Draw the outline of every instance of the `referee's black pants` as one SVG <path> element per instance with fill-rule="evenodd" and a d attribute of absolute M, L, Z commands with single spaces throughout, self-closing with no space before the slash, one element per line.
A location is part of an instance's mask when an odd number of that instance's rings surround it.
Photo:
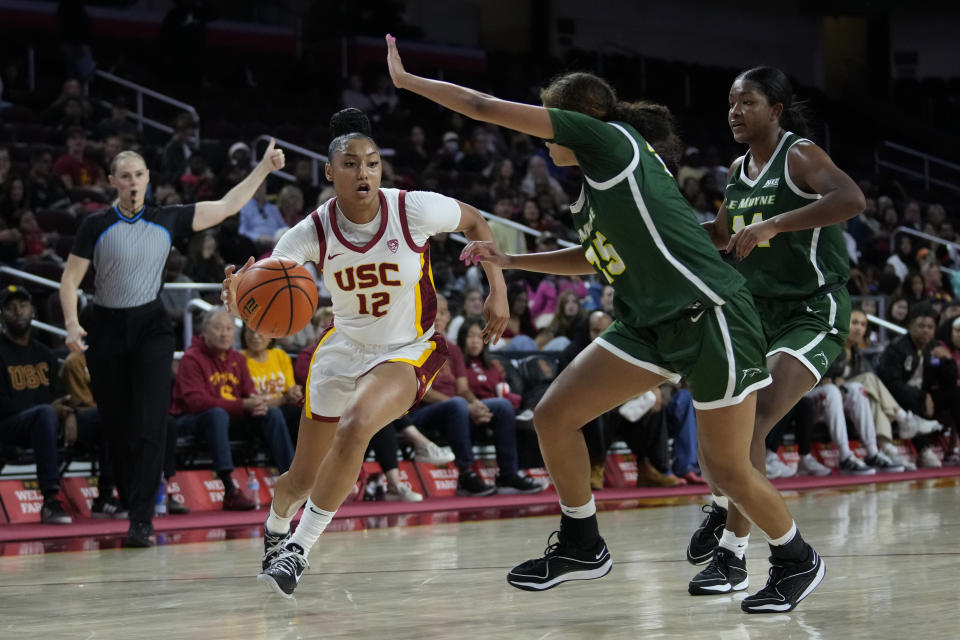
<path fill-rule="evenodd" d="M 88 333 L 87 363 L 91 378 L 91 388 L 101 414 L 109 441 L 116 482 L 122 499 L 128 505 L 130 522 L 152 522 L 164 455 L 166 428 L 172 378 L 171 370 L 175 341 L 170 320 L 160 301 L 156 300 L 142 306 L 125 309 L 112 309 L 93 305 L 83 324 Z"/>

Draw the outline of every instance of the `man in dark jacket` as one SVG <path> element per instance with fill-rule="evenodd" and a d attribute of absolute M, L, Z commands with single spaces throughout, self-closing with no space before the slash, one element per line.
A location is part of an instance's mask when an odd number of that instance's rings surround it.
<path fill-rule="evenodd" d="M 929 419 L 941 411 L 953 411 L 958 399 L 957 381 L 958 375 L 957 366 L 948 349 L 934 339 L 937 315 L 929 304 L 919 304 L 911 309 L 908 318 L 908 334 L 892 341 L 882 353 L 877 373 L 902 408 Z M 934 434 L 923 434 L 912 438 L 918 453 L 918 466 L 932 468 L 941 467 L 941 462 L 930 446 Z"/>

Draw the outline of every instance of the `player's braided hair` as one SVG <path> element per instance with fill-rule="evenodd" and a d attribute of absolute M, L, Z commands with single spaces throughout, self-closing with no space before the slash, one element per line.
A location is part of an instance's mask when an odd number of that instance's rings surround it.
<path fill-rule="evenodd" d="M 607 81 L 593 74 L 582 72 L 574 72 L 560 75 L 539 93 L 544 106 L 576 111 L 604 121 L 622 121 L 634 127 L 651 145 L 669 166 L 676 166 L 681 156 L 682 144 L 678 134 L 675 120 L 669 109 L 664 105 L 647 101 L 632 102 L 620 101 Z"/>
<path fill-rule="evenodd" d="M 335 153 L 343 152 L 350 140 L 363 136 L 373 142 L 371 125 L 369 119 L 361 110 L 354 108 L 347 108 L 333 114 L 330 119 L 329 128 L 332 139 L 328 149 L 328 158 L 332 159 Z"/>
<path fill-rule="evenodd" d="M 802 137 L 808 137 L 810 133 L 810 128 L 806 101 L 799 101 L 794 94 L 792 83 L 784 72 L 777 68 L 766 66 L 758 66 L 742 72 L 736 79 L 752 83 L 757 91 L 765 96 L 770 105 L 782 104 L 783 109 L 779 118 L 780 124 L 785 130 L 791 131 Z"/>

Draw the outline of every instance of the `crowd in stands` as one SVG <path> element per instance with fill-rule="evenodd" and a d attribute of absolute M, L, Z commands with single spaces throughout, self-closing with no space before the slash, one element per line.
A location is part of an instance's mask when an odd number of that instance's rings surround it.
<path fill-rule="evenodd" d="M 848 348 L 819 385 L 777 427 L 768 440 L 768 474 L 775 477 L 796 473 L 776 455 L 784 433 L 792 430 L 800 450 L 800 473 L 830 473 L 812 454 L 811 442 L 821 421 L 839 453 L 840 472 L 862 474 L 911 468 L 894 442 L 911 440 L 921 467 L 960 463 L 956 425 L 960 424 L 960 301 L 955 300 L 960 256 L 956 246 L 935 243 L 896 229 L 902 227 L 959 244 L 956 202 L 926 194 L 879 187 L 875 176 L 861 177 L 867 208 L 845 226 L 852 274 L 848 286 L 861 312 L 853 314 Z M 386 499 L 419 500 L 396 475 L 397 435 L 410 444 L 413 459 L 441 464 L 453 462 L 461 474 L 457 493 L 534 492 L 542 488 L 519 470 L 540 463 L 528 420 L 547 383 L 616 317 L 612 288 L 599 279 L 508 272 L 509 326 L 500 343 L 486 346 L 478 337 L 485 291 L 482 272 L 457 260 L 463 244 L 443 233 L 430 239 L 430 257 L 440 304 L 436 326 L 451 342 L 452 359 L 419 407 L 379 435 L 371 446 L 386 475 Z M 0 121 L 16 124 L 13 138 L 0 139 L 0 262 L 57 281 L 80 219 L 113 203 L 108 180 L 112 159 L 123 149 L 138 149 L 151 169 L 148 202 L 175 204 L 220 197 L 249 173 L 257 153 L 246 140 L 199 140 L 197 122 L 187 113 L 175 118 L 168 141 L 155 145 L 133 123 L 122 100 L 106 111 L 89 98 L 80 82 L 72 79 L 43 111 L 13 102 L 0 112 Z M 528 136 L 449 116 L 442 122 L 397 117 L 398 99 L 385 75 L 370 87 L 352 75 L 341 95 L 342 106 L 362 107 L 397 146 L 385 157 L 383 187 L 440 191 L 495 214 L 490 224 L 500 246 L 509 252 L 555 249 L 561 241 L 577 241 L 568 206 L 580 193 L 577 168 L 554 168 L 542 146 Z M 310 325 L 294 336 L 273 342 L 246 328 L 239 332 L 223 310 L 206 313 L 192 339 L 183 344 L 168 422 L 175 436 L 201 443 L 226 488 L 225 509 L 251 509 L 254 503 L 231 479 L 237 440 L 256 450 L 282 472 L 292 459 L 307 364 L 322 331 L 331 322 L 330 309 L 321 305 Z M 272 176 L 238 214 L 214 229 L 199 233 L 170 253 L 165 280 L 179 283 L 219 283 L 225 266 L 268 254 L 284 231 L 331 196 L 331 188 L 315 179 L 310 159 L 292 155 L 290 182 Z M 697 465 L 696 422 L 689 391 L 670 383 L 606 414 L 584 428 L 594 467 L 594 486 L 602 486 L 603 462 L 612 440 L 624 440 L 637 457 L 640 486 L 668 486 L 703 482 Z M 49 448 L 98 439 L 94 407 L 74 390 L 65 401 L 62 384 L 76 374 L 76 366 L 62 367 L 44 353 L 48 370 L 42 417 L 32 415 L 9 376 L 0 406 L 0 445 L 34 449 L 44 498 L 44 521 L 69 519 L 56 502 L 56 461 L 49 458 Z M 4 360 L 19 348 L 58 350 L 56 338 L 35 333 L 25 342 L 15 334 L 23 316 L 63 324 L 55 290 L 28 283 L 5 291 L 0 301 L 4 323 Z M 711 220 L 723 200 L 729 159 L 689 147 L 675 173 L 680 189 L 701 221 Z M 188 299 L 199 297 L 216 304 L 220 293 L 167 288 L 160 295 L 173 321 L 182 323 Z M 475 473 L 477 443 L 493 444 L 500 475 L 492 486 Z M 867 322 L 867 312 L 905 329 L 903 336 Z M 21 427 L 28 420 L 42 420 L 44 439 Z M 848 445 L 851 430 L 867 452 L 862 460 Z M 497 219 L 521 223 L 541 235 L 524 234 Z M 105 497 L 94 511 L 123 513 Z M 164 466 L 166 480 L 177 470 L 173 461 Z M 4 285 L 19 281 L 4 274 Z"/>

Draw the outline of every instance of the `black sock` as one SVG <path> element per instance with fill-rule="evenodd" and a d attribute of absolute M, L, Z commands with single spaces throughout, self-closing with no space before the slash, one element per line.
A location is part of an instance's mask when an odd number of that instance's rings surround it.
<path fill-rule="evenodd" d="M 232 470 L 228 470 L 224 471 L 218 471 L 217 474 L 223 483 L 225 488 L 225 492 L 229 492 L 234 486 L 232 478 Z"/>
<path fill-rule="evenodd" d="M 775 559 L 790 562 L 800 562 L 806 559 L 808 554 L 808 545 L 803 539 L 798 530 L 791 540 L 784 544 L 779 546 L 769 545 L 772 557 Z"/>
<path fill-rule="evenodd" d="M 594 547 L 600 539 L 596 514 L 584 518 L 575 518 L 565 515 L 561 516 L 560 536 L 563 543 L 568 544 L 572 544 L 578 547 L 588 549 Z"/>
<path fill-rule="evenodd" d="M 42 491 L 43 500 L 45 502 L 56 499 L 59 493 L 59 488 L 54 488 L 48 489 Z"/>

